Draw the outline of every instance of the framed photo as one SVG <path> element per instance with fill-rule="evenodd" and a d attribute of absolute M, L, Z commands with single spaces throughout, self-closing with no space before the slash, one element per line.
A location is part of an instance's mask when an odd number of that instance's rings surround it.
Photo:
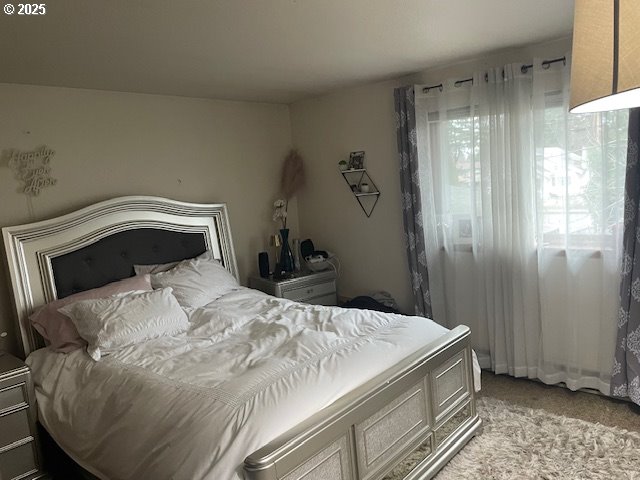
<path fill-rule="evenodd" d="M 351 152 L 349 160 L 348 169 L 364 169 L 364 161 L 365 151 L 357 151 L 355 152 Z"/>
<path fill-rule="evenodd" d="M 473 245 L 473 228 L 472 219 L 465 215 L 454 215 L 452 221 L 453 219 L 453 240 L 455 245 Z"/>

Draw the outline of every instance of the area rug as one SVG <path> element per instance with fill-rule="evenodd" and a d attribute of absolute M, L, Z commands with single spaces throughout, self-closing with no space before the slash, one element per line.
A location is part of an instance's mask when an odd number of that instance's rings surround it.
<path fill-rule="evenodd" d="M 640 434 L 622 429 L 556 415 L 540 410 L 522 407 L 492 398 L 485 397 L 478 400 L 478 411 L 484 423 L 484 432 L 473 439 L 436 475 L 435 480 L 458 480 L 567 479 L 612 480 L 631 479 L 640 480 Z"/>

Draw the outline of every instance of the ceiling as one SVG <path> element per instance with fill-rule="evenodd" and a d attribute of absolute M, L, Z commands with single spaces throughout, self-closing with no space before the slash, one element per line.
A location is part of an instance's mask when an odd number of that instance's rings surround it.
<path fill-rule="evenodd" d="M 198 97 L 288 103 L 350 85 L 389 78 L 507 48 L 536 43 L 570 34 L 573 21 L 573 0 L 56 0 L 47 3 L 45 16 L 0 15 L 0 82 L 60 86 Z"/>

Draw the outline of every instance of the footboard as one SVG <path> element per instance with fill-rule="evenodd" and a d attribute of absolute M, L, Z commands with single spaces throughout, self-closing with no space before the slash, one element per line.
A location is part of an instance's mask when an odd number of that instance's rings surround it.
<path fill-rule="evenodd" d="M 246 458 L 244 469 L 248 480 L 366 480 L 425 479 L 431 477 L 463 447 L 482 425 L 476 411 L 469 329 L 461 325 L 391 369 L 356 389 L 330 406 Z"/>

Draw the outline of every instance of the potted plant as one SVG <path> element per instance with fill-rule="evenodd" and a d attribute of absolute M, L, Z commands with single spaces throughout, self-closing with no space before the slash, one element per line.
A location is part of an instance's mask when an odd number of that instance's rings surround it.
<path fill-rule="evenodd" d="M 338 162 L 339 169 L 342 171 L 347 170 L 348 166 L 348 163 L 344 160 L 342 160 Z"/>

